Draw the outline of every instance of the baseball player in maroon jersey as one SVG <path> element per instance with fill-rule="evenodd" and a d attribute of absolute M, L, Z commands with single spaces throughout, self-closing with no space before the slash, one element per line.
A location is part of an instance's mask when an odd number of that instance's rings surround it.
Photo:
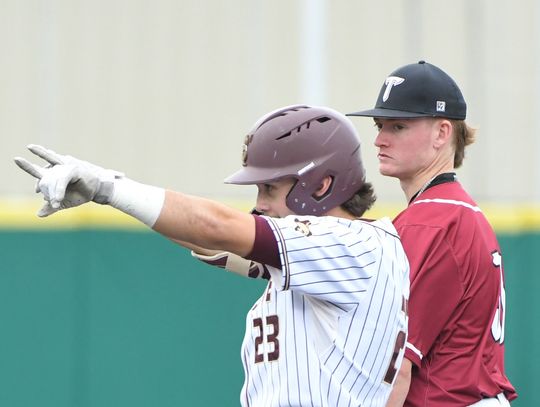
<path fill-rule="evenodd" d="M 456 83 L 441 69 L 424 61 L 398 68 L 387 77 L 381 89 L 374 109 L 358 112 L 350 115 L 373 117 L 379 132 L 374 143 L 378 148 L 379 167 L 381 174 L 398 178 L 409 205 L 393 222 L 402 239 L 411 267 L 411 286 L 409 331 L 405 359 L 388 406 L 506 406 L 518 396 L 504 372 L 504 336 L 505 290 L 501 251 L 494 232 L 478 206 L 457 180 L 455 169 L 461 166 L 466 146 L 474 142 L 474 130 L 465 124 L 466 103 Z"/>
<path fill-rule="evenodd" d="M 267 287 L 247 315 L 245 336 L 242 348 L 245 380 L 241 395 L 242 406 L 384 406 L 402 361 L 406 339 L 409 280 L 408 262 L 396 231 L 390 220 L 367 221 L 359 218 L 375 201 L 372 185 L 366 181 L 357 134 L 348 118 L 332 109 L 299 105 L 280 109 L 262 117 L 245 138 L 242 168 L 227 179 L 229 183 L 258 185 L 256 214 L 247 214 L 212 201 L 135 182 L 116 172 L 34 145 L 29 146 L 31 151 L 49 163 L 48 167 L 40 167 L 18 157 L 15 162 L 24 170 L 38 179 L 38 189 L 47 201 L 38 214 L 44 216 L 91 201 L 112 206 L 138 219 L 156 231 L 193 250 L 197 256 L 246 276 L 268 278 Z"/>

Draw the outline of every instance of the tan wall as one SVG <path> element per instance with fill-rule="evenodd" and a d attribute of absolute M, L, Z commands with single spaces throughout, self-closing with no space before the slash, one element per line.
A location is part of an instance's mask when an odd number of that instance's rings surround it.
<path fill-rule="evenodd" d="M 450 2 L 417 1 L 309 0 L 300 1 L 212 0 L 94 0 L 0 0 L 0 134 L 3 140 L 0 155 L 0 195 L 29 195 L 33 185 L 12 163 L 11 157 L 23 154 L 27 143 L 40 143 L 126 172 L 138 180 L 212 197 L 240 199 L 252 196 L 253 188 L 222 185 L 222 179 L 238 167 L 243 136 L 257 118 L 271 109 L 298 102 L 325 104 L 345 112 L 372 106 L 385 75 L 397 67 L 423 58 L 442 67 L 458 81 L 469 104 L 469 123 L 480 128 L 477 143 L 471 147 L 460 177 L 479 201 L 540 202 L 540 102 L 540 32 L 540 6 L 533 0 L 518 2 L 457 0 Z M 403 200 L 397 182 L 379 177 L 372 142 L 375 132 L 369 119 L 353 119 L 361 134 L 369 177 L 375 183 L 381 202 Z"/>

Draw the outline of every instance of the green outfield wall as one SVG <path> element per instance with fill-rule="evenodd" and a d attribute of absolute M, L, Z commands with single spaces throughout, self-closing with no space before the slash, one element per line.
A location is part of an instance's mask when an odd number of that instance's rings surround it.
<path fill-rule="evenodd" d="M 77 212 L 37 222 L 22 205 L 0 215 L 0 241 L 2 257 L 0 279 L 0 406 L 19 407 L 119 407 L 238 406 L 243 377 L 240 356 L 245 314 L 264 287 L 264 282 L 245 279 L 205 265 L 193 259 L 187 251 L 156 234 L 139 227 L 128 219 L 105 212 Z M 498 234 L 502 248 L 507 280 L 506 361 L 508 374 L 518 389 L 521 397 L 512 406 L 540 406 L 540 394 L 534 390 L 537 368 L 540 364 L 540 299 L 537 293 L 540 287 L 540 224 L 535 213 L 521 214 L 526 217 L 521 228 L 499 226 Z"/>

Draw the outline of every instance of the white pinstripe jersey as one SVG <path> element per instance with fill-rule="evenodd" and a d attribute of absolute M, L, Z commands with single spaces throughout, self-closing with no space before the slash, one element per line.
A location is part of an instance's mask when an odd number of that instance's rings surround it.
<path fill-rule="evenodd" d="M 407 325 L 406 306 L 409 290 L 409 265 L 396 231 L 389 219 L 370 222 L 330 217 L 289 216 L 281 219 L 267 218 L 277 240 L 282 264 L 282 270 L 270 267 L 272 277 L 265 291 L 249 312 L 246 319 L 246 332 L 242 348 L 242 358 L 246 375 L 241 397 L 242 406 L 326 406 L 330 407 L 351 406 L 385 406 L 395 375 L 401 364 Z"/>

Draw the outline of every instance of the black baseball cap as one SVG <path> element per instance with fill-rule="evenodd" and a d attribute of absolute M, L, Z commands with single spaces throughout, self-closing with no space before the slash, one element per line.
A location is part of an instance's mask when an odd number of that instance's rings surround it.
<path fill-rule="evenodd" d="M 357 116 L 399 118 L 432 117 L 440 117 L 461 120 L 466 119 L 466 103 L 459 88 L 453 79 L 441 69 L 436 66 L 422 60 L 417 63 L 406 65 L 392 72 L 386 79 L 380 91 L 375 108 L 348 114 L 346 116 Z"/>

